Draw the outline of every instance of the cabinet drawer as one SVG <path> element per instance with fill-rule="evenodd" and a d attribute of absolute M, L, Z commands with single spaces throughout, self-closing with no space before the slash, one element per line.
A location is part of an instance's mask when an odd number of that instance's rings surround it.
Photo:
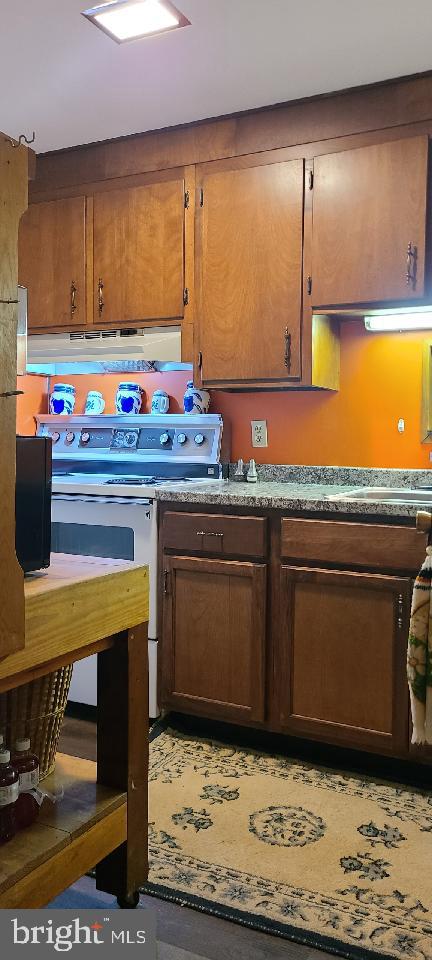
<path fill-rule="evenodd" d="M 220 554 L 225 556 L 264 557 L 266 552 L 267 524 L 266 518 L 219 515 L 178 513 L 169 511 L 165 514 L 163 524 L 163 544 L 165 548 L 204 554 Z"/>
<path fill-rule="evenodd" d="M 315 520 L 283 519 L 281 535 L 281 554 L 286 558 L 316 562 L 370 567 L 417 572 L 424 560 L 427 543 L 426 535 L 419 533 L 413 528 L 380 524 L 365 524 L 353 522 L 339 522 Z"/>

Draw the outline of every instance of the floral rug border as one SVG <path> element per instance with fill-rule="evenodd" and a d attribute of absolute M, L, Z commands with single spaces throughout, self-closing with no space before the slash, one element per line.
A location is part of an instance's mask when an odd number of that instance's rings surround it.
<path fill-rule="evenodd" d="M 343 941 L 303 929 L 274 921 L 262 916 L 243 911 L 194 895 L 175 890 L 169 887 L 147 882 L 139 891 L 144 895 L 170 902 L 256 930 L 260 932 L 278 937 L 350 960 L 396 960 L 395 954 L 386 954 L 362 947 L 352 946 Z"/>

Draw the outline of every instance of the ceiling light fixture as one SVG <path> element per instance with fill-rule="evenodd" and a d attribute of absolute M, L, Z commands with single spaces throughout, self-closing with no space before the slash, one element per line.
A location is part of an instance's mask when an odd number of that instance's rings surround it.
<path fill-rule="evenodd" d="M 161 34 L 190 24 L 189 20 L 168 0 L 108 0 L 110 1 L 97 6 L 83 12 L 83 16 L 92 22 L 118 43 Z"/>

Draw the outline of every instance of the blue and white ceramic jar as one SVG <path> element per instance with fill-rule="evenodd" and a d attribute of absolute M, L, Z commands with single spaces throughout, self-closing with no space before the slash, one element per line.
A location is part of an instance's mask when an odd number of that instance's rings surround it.
<path fill-rule="evenodd" d="M 141 408 L 143 396 L 143 390 L 138 383 L 125 382 L 119 384 L 116 396 L 116 412 L 121 415 L 138 414 Z"/>
<path fill-rule="evenodd" d="M 168 394 L 163 389 L 157 389 L 153 394 L 152 398 L 151 407 L 151 414 L 165 414 L 169 411 L 169 407 L 170 403 Z"/>
<path fill-rule="evenodd" d="M 86 401 L 85 410 L 85 415 L 98 415 L 102 414 L 105 408 L 105 401 L 101 392 L 96 390 L 92 390 L 88 392 Z"/>
<path fill-rule="evenodd" d="M 189 381 L 184 396 L 184 410 L 185 414 L 193 415 L 198 414 L 205 414 L 208 412 L 210 401 L 210 394 L 205 389 L 194 387 L 193 381 Z"/>
<path fill-rule="evenodd" d="M 61 383 L 56 383 L 50 397 L 50 413 L 56 415 L 72 415 L 75 407 L 75 388 L 73 385 Z"/>

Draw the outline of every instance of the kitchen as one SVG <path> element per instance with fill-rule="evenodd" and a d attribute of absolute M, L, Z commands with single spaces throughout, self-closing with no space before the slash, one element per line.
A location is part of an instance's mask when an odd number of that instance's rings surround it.
<path fill-rule="evenodd" d="M 98 909 L 139 904 L 157 913 L 160 957 L 230 955 L 384 957 L 429 957 L 432 893 L 425 864 L 431 829 L 428 788 L 431 757 L 427 624 L 415 603 L 431 581 L 425 556 L 431 527 L 432 318 L 429 141 L 432 134 L 432 78 L 426 40 L 431 15 L 419 1 L 425 29 L 420 37 L 400 3 L 369 9 L 376 29 L 371 32 L 365 11 L 343 11 L 339 0 L 329 3 L 328 22 L 338 23 L 331 64 L 317 39 L 326 26 L 319 3 L 303 13 L 279 2 L 226 4 L 122 0 L 88 11 L 74 0 L 61 17 L 43 0 L 62 50 L 65 25 L 90 73 L 71 80 L 73 54 L 36 79 L 40 102 L 12 96 L 3 113 L 4 170 L 29 147 L 28 205 L 16 235 L 16 279 L 2 295 L 4 309 L 15 311 L 17 281 L 28 331 L 17 379 L 5 374 L 1 395 L 7 405 L 8 465 L 17 409 L 17 553 L 28 587 L 58 562 L 115 563 L 122 572 L 147 568 L 147 655 L 149 700 L 135 756 L 144 757 L 149 716 L 149 876 L 142 861 L 123 893 L 99 864 L 96 882 L 83 871 L 43 904 Z M 92 762 L 103 749 L 114 680 L 106 648 L 94 650 L 89 636 L 85 654 L 58 665 L 51 753 Z M 136 28 L 134 42 L 114 43 L 116 17 L 137 11 L 169 18 L 159 29 Z M 10 743 L 16 691 L 0 693 L 0 731 Z M 35 450 L 46 450 L 43 511 L 28 492 L 37 472 Z M 36 557 L 28 534 L 37 512 L 47 518 L 51 502 L 52 523 Z M 10 595 L 10 529 L 2 560 L 4 598 Z M 120 789 L 117 774 L 103 761 L 106 785 Z M 47 93 L 57 72 L 65 103 Z M 303 38 L 312 25 L 311 56 L 302 62 Z M 148 831 L 144 801 L 135 822 Z M 208 75 L 209 57 L 225 67 Z M 50 45 L 38 24 L 40 49 Z M 182 95 L 172 98 L 174 77 Z"/>

